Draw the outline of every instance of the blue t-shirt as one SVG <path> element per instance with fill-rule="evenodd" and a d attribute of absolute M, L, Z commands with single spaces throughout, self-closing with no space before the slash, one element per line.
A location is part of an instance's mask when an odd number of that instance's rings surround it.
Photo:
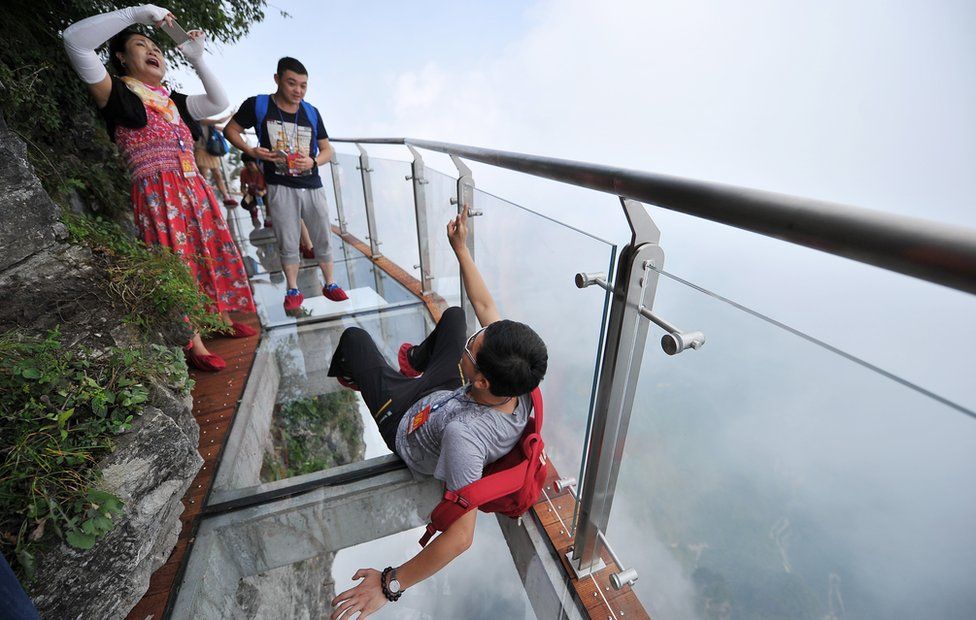
<path fill-rule="evenodd" d="M 259 134 L 259 145 L 272 151 L 299 152 L 307 156 L 311 153 L 312 139 L 311 123 L 301 105 L 296 113 L 282 112 L 276 105 L 273 97 L 269 98 L 267 114 L 263 121 L 256 119 L 256 97 L 251 97 L 244 101 L 233 118 L 244 129 L 253 127 L 260 121 L 264 125 Z M 280 165 L 275 162 L 263 161 L 265 181 L 269 185 L 281 185 L 290 187 L 312 189 L 323 187 L 316 163 L 312 168 L 297 175 L 288 174 L 287 166 Z M 315 107 L 317 118 L 317 140 L 329 138 L 320 113 Z"/>

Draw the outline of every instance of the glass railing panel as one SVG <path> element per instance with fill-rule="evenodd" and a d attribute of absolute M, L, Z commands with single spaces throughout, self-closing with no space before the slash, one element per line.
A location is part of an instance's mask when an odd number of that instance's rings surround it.
<path fill-rule="evenodd" d="M 336 239 L 337 244 L 333 251 L 335 259 L 333 275 L 335 279 L 347 292 L 349 299 L 342 302 L 333 302 L 323 296 L 324 277 L 318 265 L 303 266 L 299 271 L 297 285 L 305 298 L 300 308 L 287 311 L 282 307 L 287 287 L 284 273 L 280 271 L 261 273 L 252 276 L 250 280 L 258 315 L 264 328 L 269 328 L 334 319 L 345 314 L 370 311 L 382 308 L 407 304 L 419 303 L 419 299 L 405 287 L 356 249 L 347 245 Z"/>
<path fill-rule="evenodd" d="M 545 402 L 545 420 L 544 435 L 550 460 L 563 477 L 575 477 L 580 468 L 604 318 L 606 296 L 593 291 L 584 294 L 575 286 L 574 277 L 577 272 L 611 273 L 616 250 L 614 245 L 482 191 L 476 189 L 473 208 L 484 213 L 469 220 L 474 240 L 474 257 L 503 317 L 522 322 L 530 326 L 543 338 L 548 350 L 548 370 L 542 386 Z"/>
<path fill-rule="evenodd" d="M 456 195 L 457 179 L 428 167 L 424 173 L 428 182 L 425 186 L 428 212 L 428 225 L 426 231 L 431 259 L 431 272 L 433 276 L 430 289 L 450 306 L 457 305 L 460 299 L 460 279 L 457 262 L 446 236 L 446 223 L 457 214 L 457 207 L 450 202 Z"/>
<path fill-rule="evenodd" d="M 412 181 L 406 178 L 411 175 L 411 166 L 409 162 L 377 158 L 370 158 L 370 164 L 373 169 L 371 176 L 377 234 L 380 245 L 379 249 L 382 255 L 419 280 L 420 279 L 419 258 L 413 187 Z"/>
<path fill-rule="evenodd" d="M 661 330 L 650 328 L 607 535 L 624 563 L 638 570 L 637 593 L 652 616 L 691 618 L 970 618 L 976 613 L 970 572 L 976 564 L 976 494 L 970 491 L 976 471 L 976 420 L 964 411 L 677 280 L 661 276 L 653 311 L 685 329 L 705 332 L 704 347 L 669 357 L 660 348 Z M 973 365 L 972 352 L 959 352 L 955 363 Z"/>
<path fill-rule="evenodd" d="M 338 174 L 340 181 L 340 187 L 343 204 L 343 212 L 346 222 L 348 232 L 368 245 L 368 232 L 361 172 L 359 168 L 359 157 L 351 154 L 337 153 L 338 167 Z"/>
<path fill-rule="evenodd" d="M 389 453 L 359 393 L 342 387 L 327 372 L 341 334 L 349 327 L 360 327 L 372 335 L 380 351 L 395 368 L 398 347 L 404 342 L 420 342 L 432 326 L 426 306 L 414 298 L 413 305 L 345 317 L 324 323 L 273 329 L 265 333 L 257 352 L 248 385 L 213 486 L 217 495 L 211 501 L 221 502 L 220 492 L 230 489 L 256 488 L 260 485 L 317 472 Z"/>

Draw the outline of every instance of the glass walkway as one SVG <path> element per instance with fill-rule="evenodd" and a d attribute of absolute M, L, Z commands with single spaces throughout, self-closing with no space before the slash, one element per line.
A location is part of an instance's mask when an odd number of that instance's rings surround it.
<path fill-rule="evenodd" d="M 386 160 L 343 151 L 323 173 L 337 234 L 333 238 L 337 281 L 351 294 L 348 302 L 332 303 L 321 297 L 322 274 L 311 260 L 299 272 L 305 304 L 289 316 L 282 309 L 285 285 L 272 235 L 239 208 L 227 214 L 250 276 L 264 333 L 172 611 L 172 618 L 324 617 L 331 613 L 331 597 L 352 586 L 355 569 L 400 564 L 415 553 L 430 510 L 440 498 L 439 482 L 414 479 L 387 450 L 357 394 L 325 376 L 340 333 L 351 325 L 369 331 L 393 365 L 400 343 L 420 341 L 434 324 L 427 302 L 373 260 L 382 256 L 415 279 L 416 287 L 442 306 L 466 303 L 443 227 L 462 203 L 471 203 L 473 253 L 504 315 L 534 326 L 549 346 L 550 370 L 544 384 L 547 453 L 561 477 L 542 499 L 546 518 L 530 513 L 520 522 L 479 514 L 474 546 L 448 567 L 376 614 L 380 618 L 633 618 L 972 618 L 976 613 L 970 573 L 976 566 L 976 493 L 966 491 L 976 474 L 976 400 L 952 401 L 682 278 L 680 266 L 667 270 L 653 223 L 632 199 L 622 202 L 635 239 L 624 249 L 479 190 L 462 161 L 455 176 L 425 168 L 413 141 L 385 141 L 408 146 L 415 161 Z M 461 146 L 468 157 L 503 167 L 512 155 Z M 525 171 L 556 179 L 553 166 L 529 162 Z M 624 609 L 624 592 L 634 593 L 644 609 Z M 976 256 L 973 235 L 960 244 Z"/>

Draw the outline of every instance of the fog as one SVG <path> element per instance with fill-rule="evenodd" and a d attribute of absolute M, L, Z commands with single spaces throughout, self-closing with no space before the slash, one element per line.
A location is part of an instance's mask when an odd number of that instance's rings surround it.
<path fill-rule="evenodd" d="M 311 71 L 309 99 L 320 108 L 331 136 L 410 136 L 588 161 L 783 192 L 976 228 L 972 197 L 976 192 L 976 8 L 970 3 L 806 2 L 550 2 L 529 3 L 374 3 L 367 9 L 304 3 L 284 6 L 294 17 L 269 16 L 248 39 L 218 52 L 213 61 L 234 102 L 270 89 L 275 58 L 286 53 L 300 57 Z M 976 565 L 971 524 L 976 518 L 976 428 L 971 418 L 674 281 L 661 279 L 654 309 L 681 328 L 706 332 L 706 347 L 668 359 L 655 344 L 661 333 L 652 328 L 609 533 L 625 562 L 638 568 L 641 600 L 661 617 L 973 617 L 976 604 L 966 580 Z M 651 206 L 662 235 L 667 270 L 775 318 L 971 409 L 976 408 L 973 351 L 976 342 L 974 296 Z M 489 286 L 505 291 L 504 309 L 522 320 L 542 322 L 554 349 L 546 402 L 557 402 L 547 436 L 570 471 L 579 460 L 571 451 L 586 422 L 571 403 L 586 399 L 597 329 L 566 310 L 578 302 L 587 318 L 600 304 L 596 291 L 571 289 L 572 273 L 600 269 L 589 243 L 540 219 L 513 218 L 504 205 L 487 200 L 479 260 L 490 261 Z M 478 187 L 621 245 L 629 238 L 617 198 L 472 164 Z M 449 159 L 430 154 L 428 165 L 453 174 Z M 373 155 L 408 157 L 403 149 L 369 148 Z M 573 350 L 571 337 L 586 330 L 585 345 Z M 548 234 L 566 239 L 546 246 Z"/>

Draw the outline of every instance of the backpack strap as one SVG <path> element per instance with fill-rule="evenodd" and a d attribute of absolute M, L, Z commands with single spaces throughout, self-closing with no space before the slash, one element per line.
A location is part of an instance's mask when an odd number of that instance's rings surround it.
<path fill-rule="evenodd" d="M 532 447 L 532 454 L 527 454 L 527 459 L 515 466 L 486 476 L 456 491 L 446 490 L 441 501 L 432 512 L 426 532 L 420 540 L 420 546 L 425 546 L 436 532 L 445 531 L 456 521 L 468 512 L 478 508 L 482 505 L 515 492 L 525 485 L 529 469 L 529 461 L 539 456 L 534 452 L 541 452 L 541 440 L 532 442 L 530 437 L 522 440 Z"/>
<path fill-rule="evenodd" d="M 541 433 L 544 415 L 541 390 L 537 387 L 530 394 L 532 404 L 534 429 L 529 429 L 519 442 L 525 455 L 525 460 L 513 467 L 490 474 L 456 491 L 446 491 L 441 501 L 433 510 L 425 533 L 420 540 L 420 544 L 423 548 L 438 531 L 446 531 L 455 521 L 468 512 L 482 505 L 515 492 L 524 487 L 530 472 L 529 464 L 536 459 L 544 460 Z"/>
<path fill-rule="evenodd" d="M 270 99 L 270 95 L 262 94 L 255 97 L 255 114 L 256 122 L 255 129 L 258 140 L 258 145 L 260 146 L 263 131 L 265 130 L 264 121 L 267 115 L 268 110 L 268 106 Z"/>
<path fill-rule="evenodd" d="M 314 158 L 317 154 L 318 150 L 317 139 L 317 134 L 318 114 L 315 107 L 303 100 L 302 99 L 301 105 L 311 126 L 311 133 L 312 139 L 310 151 L 310 157 Z"/>

